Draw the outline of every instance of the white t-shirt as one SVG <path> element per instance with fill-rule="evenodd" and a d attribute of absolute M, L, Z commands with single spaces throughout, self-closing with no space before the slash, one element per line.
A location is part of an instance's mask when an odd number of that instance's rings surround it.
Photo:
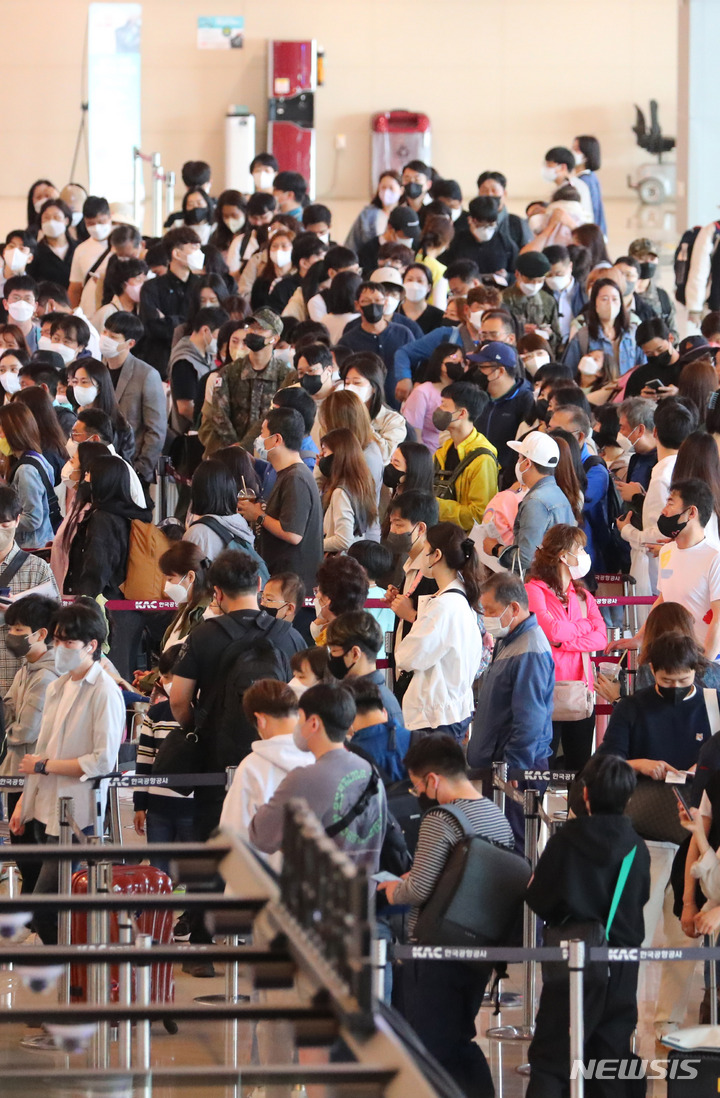
<path fill-rule="evenodd" d="M 98 241 L 91 237 L 77 246 L 73 256 L 70 275 L 70 282 L 78 282 L 84 284 L 89 271 L 104 252 L 108 251 L 108 255 L 95 270 L 83 289 L 80 304 L 83 311 L 87 316 L 92 316 L 97 310 L 96 300 L 97 278 L 104 276 L 109 256 L 109 240 Z"/>
<path fill-rule="evenodd" d="M 720 600 L 720 551 L 705 538 L 696 545 L 683 550 L 674 542 L 660 550 L 659 558 L 658 590 L 665 602 L 674 602 L 683 605 L 693 617 L 695 637 L 699 645 L 704 646 L 710 622 L 710 608 L 712 602 Z"/>
<path fill-rule="evenodd" d="M 45 748 L 47 758 L 53 759 L 58 757 L 59 745 L 58 730 L 77 700 L 83 680 L 67 680 L 57 712 L 57 718 L 54 730 Z M 36 819 L 47 826 L 55 811 L 57 799 L 57 784 L 58 775 L 48 773 L 39 784 L 34 809 L 34 815 Z"/>

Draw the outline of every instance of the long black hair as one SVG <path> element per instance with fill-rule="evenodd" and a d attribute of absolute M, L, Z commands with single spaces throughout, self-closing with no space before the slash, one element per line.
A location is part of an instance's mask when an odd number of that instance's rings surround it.
<path fill-rule="evenodd" d="M 210 515 L 224 517 L 237 513 L 237 485 L 234 477 L 229 468 L 221 461 L 211 459 L 200 463 L 192 477 L 190 509 L 193 514 L 199 517 Z"/>
<path fill-rule="evenodd" d="M 128 428 L 128 422 L 118 406 L 109 369 L 104 363 L 91 357 L 83 357 L 75 361 L 75 370 L 83 368 L 94 381 L 98 390 L 98 394 L 90 406 L 96 410 L 102 411 L 110 417 L 114 431 L 118 433 Z"/>
<path fill-rule="evenodd" d="M 475 611 L 479 610 L 479 603 L 481 582 L 478 558 L 474 543 L 462 528 L 451 522 L 441 522 L 427 530 L 427 542 L 432 550 L 441 552 L 448 567 L 455 570 L 463 578 L 465 589 L 470 605 Z"/>
<path fill-rule="evenodd" d="M 118 502 L 132 504 L 129 472 L 127 464 L 119 457 L 107 453 L 94 459 L 89 468 L 91 495 L 91 510 L 103 510 L 110 504 Z"/>
<path fill-rule="evenodd" d="M 433 456 L 426 446 L 421 443 L 405 441 L 397 447 L 406 462 L 407 470 L 398 490 L 402 492 L 415 490 L 434 495 L 434 473 Z"/>

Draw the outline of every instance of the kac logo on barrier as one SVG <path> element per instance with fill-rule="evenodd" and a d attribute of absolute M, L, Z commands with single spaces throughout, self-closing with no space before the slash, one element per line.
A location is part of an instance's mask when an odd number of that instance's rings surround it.
<path fill-rule="evenodd" d="M 580 1060 L 573 1060 L 569 1079 L 574 1080 L 579 1078 L 605 1081 L 650 1079 L 693 1080 L 698 1077 L 698 1067 L 702 1062 L 698 1059 L 683 1058 L 671 1061 L 664 1059 L 643 1060 L 639 1059 L 592 1059 L 586 1063 Z"/>

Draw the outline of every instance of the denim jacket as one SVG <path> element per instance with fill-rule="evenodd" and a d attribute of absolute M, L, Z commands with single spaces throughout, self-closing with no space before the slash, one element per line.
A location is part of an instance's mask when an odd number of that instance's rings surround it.
<path fill-rule="evenodd" d="M 569 501 L 556 482 L 554 476 L 548 475 L 539 480 L 529 491 L 519 506 L 513 533 L 513 545 L 507 548 L 500 556 L 500 562 L 503 567 L 518 574 L 524 575 L 529 568 L 536 550 L 540 544 L 546 531 L 557 524 L 577 525 Z"/>

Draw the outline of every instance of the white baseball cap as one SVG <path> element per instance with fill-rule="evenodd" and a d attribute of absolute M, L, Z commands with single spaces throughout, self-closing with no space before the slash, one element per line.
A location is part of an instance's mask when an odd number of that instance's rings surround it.
<path fill-rule="evenodd" d="M 403 280 L 399 271 L 393 267 L 383 267 L 375 269 L 370 276 L 369 281 L 384 284 L 392 284 L 402 288 Z"/>
<path fill-rule="evenodd" d="M 557 466 L 559 462 L 559 448 L 555 439 L 540 431 L 533 431 L 526 434 L 521 441 L 511 441 L 507 443 L 508 447 L 542 467 L 549 468 Z"/>

